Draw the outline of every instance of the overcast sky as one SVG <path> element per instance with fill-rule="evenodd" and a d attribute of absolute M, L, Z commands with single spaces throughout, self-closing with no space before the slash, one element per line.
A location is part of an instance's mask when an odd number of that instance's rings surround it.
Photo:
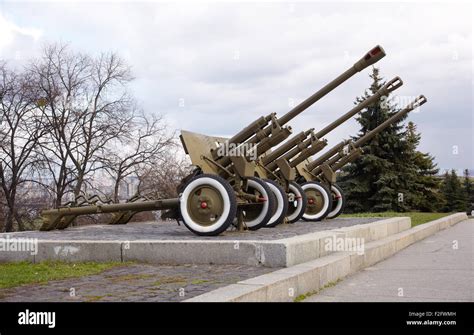
<path fill-rule="evenodd" d="M 72 49 L 93 53 L 114 50 L 128 61 L 136 78 L 131 87 L 143 108 L 148 112 L 165 114 L 171 127 L 213 135 L 230 136 L 262 115 L 275 112 L 281 115 L 290 109 L 290 100 L 301 101 L 345 70 L 376 44 L 382 45 L 388 55 L 378 63 L 384 78 L 388 80 L 397 75 L 403 79 L 405 85 L 397 91 L 404 99 L 423 94 L 429 99 L 420 112 L 409 115 L 422 134 L 421 150 L 433 154 L 440 168 L 474 169 L 473 141 L 473 44 L 472 33 L 473 7 L 468 3 L 448 4 L 295 2 L 258 4 L 250 2 L 220 3 L 189 2 L 184 4 L 111 2 L 105 3 L 86 2 L 81 4 L 1 1 L 0 6 L 0 57 L 17 65 L 36 55 L 44 43 L 58 41 L 70 42 Z M 351 108 L 355 97 L 361 95 L 370 84 L 370 70 L 366 69 L 321 100 L 292 122 L 295 133 L 311 127 L 319 129 Z M 328 135 L 329 144 L 334 144 L 358 131 L 359 125 L 352 119 Z"/>

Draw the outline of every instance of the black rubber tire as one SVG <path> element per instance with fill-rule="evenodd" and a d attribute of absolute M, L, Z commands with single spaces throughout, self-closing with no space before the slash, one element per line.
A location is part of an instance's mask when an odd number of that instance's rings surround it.
<path fill-rule="evenodd" d="M 341 207 L 337 208 L 333 196 L 333 202 L 332 209 L 328 214 L 326 218 L 329 219 L 333 219 L 340 215 L 343 211 L 345 207 L 346 201 L 346 199 L 343 190 L 336 184 L 331 184 L 331 194 L 335 194 L 335 191 L 339 193 L 338 196 L 337 201 L 340 201 L 340 206 Z"/>
<path fill-rule="evenodd" d="M 301 186 L 297 183 L 291 180 L 290 185 L 296 188 L 300 193 L 302 205 L 301 208 L 298 213 L 295 213 L 295 215 L 293 215 L 291 219 L 290 219 L 287 214 L 287 217 L 289 223 L 294 223 L 300 220 L 303 216 L 305 212 L 307 204 L 307 198 L 305 193 Z"/>
<path fill-rule="evenodd" d="M 244 217 L 244 221 L 248 229 L 254 231 L 266 226 L 273 214 L 275 210 L 276 200 L 270 188 L 265 181 L 257 177 L 249 177 L 247 181 L 254 181 L 260 185 L 263 189 L 266 194 L 263 195 L 268 203 L 268 207 L 266 212 L 259 223 L 251 226 L 249 226 Z"/>
<path fill-rule="evenodd" d="M 301 219 L 306 221 L 315 222 L 324 220 L 331 210 L 332 208 L 332 196 L 330 190 L 324 185 L 318 182 L 312 181 L 301 184 L 304 191 L 306 188 L 313 188 L 320 192 L 326 192 L 322 195 L 325 200 L 324 207 L 321 211 L 316 214 L 310 216 L 305 212 Z M 306 210 L 308 210 L 309 204 L 309 198 L 308 203 Z"/>
<path fill-rule="evenodd" d="M 271 185 L 270 187 L 275 198 L 275 207 L 273 213 L 272 211 L 272 216 L 269 221 L 265 227 L 270 228 L 274 227 L 284 222 L 285 217 L 288 210 L 288 201 L 287 195 L 283 188 L 276 182 L 272 180 L 268 179 L 263 179 L 263 181 Z M 275 214 L 278 209 L 280 209 L 280 213 L 275 219 Z M 279 192 L 279 194 L 275 194 L 275 192 Z"/>
<path fill-rule="evenodd" d="M 185 226 L 191 231 L 197 235 L 202 236 L 215 236 L 220 234 L 226 230 L 231 224 L 235 218 L 237 213 L 237 201 L 235 193 L 230 184 L 224 179 L 216 175 L 204 174 L 200 174 L 189 179 L 184 186 L 183 191 L 180 195 L 180 216 Z M 187 212 L 187 198 L 195 183 L 200 179 L 207 179 L 208 182 L 214 184 L 213 186 L 220 185 L 219 191 L 225 202 L 228 202 L 228 210 L 226 215 L 221 221 L 214 229 L 200 228 L 204 226 L 194 223 Z M 185 205 L 186 207 L 183 216 L 183 209 Z M 210 180 L 216 181 L 214 183 Z M 200 182 L 206 182 L 205 180 Z"/>

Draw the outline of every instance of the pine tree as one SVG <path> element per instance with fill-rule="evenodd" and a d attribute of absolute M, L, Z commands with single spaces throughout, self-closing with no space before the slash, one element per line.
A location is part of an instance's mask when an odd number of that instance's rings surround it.
<path fill-rule="evenodd" d="M 464 212 L 466 208 L 466 203 L 465 194 L 455 170 L 454 169 L 450 172 L 446 171 L 441 189 L 445 200 L 445 205 L 442 211 L 449 212 Z"/>
<path fill-rule="evenodd" d="M 407 148 L 406 154 L 408 159 L 406 162 L 411 173 L 404 175 L 409 178 L 409 195 L 407 199 L 408 206 L 412 209 L 428 212 L 440 211 L 444 204 L 442 195 L 440 193 L 440 179 L 437 177 L 439 170 L 434 162 L 434 158 L 428 153 L 423 153 L 417 150 L 419 144 L 421 139 L 421 135 L 417 131 L 416 125 L 410 121 L 407 126 L 406 136 Z"/>
<path fill-rule="evenodd" d="M 404 211 L 408 209 L 406 196 L 410 197 L 409 188 L 411 176 L 414 172 L 406 166 L 408 145 L 404 138 L 406 134 L 402 125 L 403 119 L 388 127 L 365 144 L 363 148 L 365 154 L 358 160 L 344 168 L 340 182 L 346 194 L 347 203 L 346 207 L 347 211 L 359 212 L 370 211 Z M 360 112 L 357 120 L 361 125 L 361 130 L 354 140 L 358 139 L 399 111 L 386 99 L 381 99 Z M 370 77 L 373 81 L 369 89 L 363 96 L 356 99 L 356 105 L 376 92 L 385 84 L 379 74 L 379 69 L 374 67 Z"/>
<path fill-rule="evenodd" d="M 466 199 L 466 211 L 469 215 L 472 212 L 474 203 L 474 190 L 468 169 L 464 169 L 464 175 L 463 186 Z"/>

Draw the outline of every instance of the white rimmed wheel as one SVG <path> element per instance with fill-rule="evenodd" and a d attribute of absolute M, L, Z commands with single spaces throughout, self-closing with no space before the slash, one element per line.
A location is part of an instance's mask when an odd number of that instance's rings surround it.
<path fill-rule="evenodd" d="M 288 210 L 286 215 L 289 223 L 294 223 L 301 219 L 305 212 L 307 204 L 307 198 L 305 193 L 301 186 L 295 182 L 291 181 L 289 184 L 288 202 L 289 202 Z"/>
<path fill-rule="evenodd" d="M 332 197 L 330 192 L 328 188 L 320 183 L 316 182 L 307 182 L 301 185 L 301 186 L 305 193 L 307 198 L 307 204 L 305 212 L 303 215 L 303 219 L 307 221 L 318 221 L 323 220 L 332 209 Z"/>
<path fill-rule="evenodd" d="M 274 227 L 279 224 L 283 222 L 287 212 L 288 208 L 288 203 L 287 196 L 283 188 L 276 182 L 272 180 L 267 179 L 263 179 L 267 184 L 271 190 L 274 196 L 276 201 L 273 214 L 269 221 L 265 227 Z"/>
<path fill-rule="evenodd" d="M 339 186 L 335 184 L 331 184 L 332 205 L 332 209 L 331 210 L 327 216 L 328 219 L 332 219 L 337 217 L 338 216 L 343 212 L 345 204 L 345 198 L 344 194 L 342 190 Z"/>
<path fill-rule="evenodd" d="M 180 196 L 180 211 L 183 222 L 193 233 L 203 236 L 212 236 L 217 235 L 226 230 L 236 217 L 237 209 L 237 201 L 234 191 L 228 182 L 219 176 L 206 174 L 201 174 L 189 180 L 185 186 Z"/>
<path fill-rule="evenodd" d="M 260 199 L 259 203 L 245 205 L 242 213 L 245 224 L 249 230 L 257 230 L 267 225 L 273 214 L 272 214 L 275 210 L 275 198 L 268 184 L 261 179 L 256 177 L 249 177 L 247 180 L 247 193 L 254 195 Z"/>

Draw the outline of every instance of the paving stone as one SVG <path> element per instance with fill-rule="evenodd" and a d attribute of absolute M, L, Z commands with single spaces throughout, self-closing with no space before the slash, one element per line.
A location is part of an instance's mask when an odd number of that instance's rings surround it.
<path fill-rule="evenodd" d="M 164 241 L 169 240 L 211 240 L 215 241 L 224 240 L 275 240 L 292 237 L 315 232 L 340 228 L 377 221 L 384 218 L 335 218 L 337 219 L 327 220 L 320 222 L 307 222 L 301 221 L 291 224 L 279 225 L 273 228 L 265 228 L 254 231 L 239 232 L 234 230 L 229 230 L 219 236 L 209 237 L 196 236 L 183 225 L 178 226 L 175 222 L 165 221 L 142 222 L 138 223 L 131 223 L 124 225 L 94 225 L 71 227 L 64 230 L 44 231 L 33 231 L 9 233 L 10 237 L 24 237 L 37 238 L 43 240 L 91 240 L 114 241 L 160 240 Z M 5 234 L 0 234 L 0 237 Z"/>
<path fill-rule="evenodd" d="M 100 274 L 55 281 L 39 285 L 29 285 L 8 289 L 0 289 L 0 302 L 52 302 L 99 301 L 103 302 L 120 301 L 149 301 L 164 302 L 181 301 L 226 286 L 273 271 L 276 268 L 255 267 L 240 265 L 182 265 L 178 266 L 166 265 L 135 264 L 126 266 L 122 266 L 105 271 Z M 71 288 L 74 288 L 76 296 L 70 296 Z"/>

